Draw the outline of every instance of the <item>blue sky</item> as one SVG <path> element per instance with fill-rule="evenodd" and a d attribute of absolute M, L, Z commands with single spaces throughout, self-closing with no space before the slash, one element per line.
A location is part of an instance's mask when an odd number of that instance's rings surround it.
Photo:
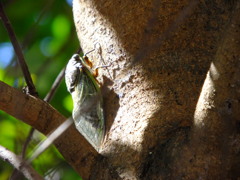
<path fill-rule="evenodd" d="M 10 62 L 14 55 L 14 51 L 11 43 L 7 42 L 3 42 L 5 43 L 0 43 L 0 68 L 5 68 Z"/>

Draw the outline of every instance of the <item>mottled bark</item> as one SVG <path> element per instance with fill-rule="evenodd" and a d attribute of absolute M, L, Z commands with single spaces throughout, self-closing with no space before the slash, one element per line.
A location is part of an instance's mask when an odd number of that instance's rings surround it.
<path fill-rule="evenodd" d="M 92 170 L 91 179 L 107 179 L 109 171 L 115 173 L 115 178 L 126 179 L 188 179 L 205 178 L 212 179 L 222 177 L 226 178 L 239 177 L 237 165 L 239 161 L 239 98 L 239 17 L 239 1 L 168 1 L 146 0 L 134 1 L 130 0 L 112 1 L 94 0 L 90 1 L 74 0 L 73 6 L 74 18 L 79 39 L 85 53 L 95 48 L 96 50 L 89 55 L 97 66 L 101 62 L 111 66 L 101 70 L 99 79 L 102 83 L 107 124 L 107 136 L 101 152 L 104 158 L 100 160 Z M 211 88 L 205 88 L 211 80 Z"/>

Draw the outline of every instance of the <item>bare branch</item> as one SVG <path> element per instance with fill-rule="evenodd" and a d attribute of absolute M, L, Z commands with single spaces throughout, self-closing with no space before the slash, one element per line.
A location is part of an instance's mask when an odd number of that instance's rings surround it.
<path fill-rule="evenodd" d="M 33 128 L 31 128 L 28 134 L 28 137 L 27 137 L 23 146 L 21 156 L 22 154 L 22 158 L 25 158 L 27 147 L 30 142 L 33 135 L 35 129 Z"/>
<path fill-rule="evenodd" d="M 0 109 L 20 120 L 30 125 L 41 132 L 46 135 L 53 131 L 61 124 L 67 119 L 46 102 L 33 96 L 27 95 L 16 89 L 0 81 Z M 56 146 L 61 153 L 69 164 L 80 174 L 83 179 L 88 179 L 91 173 L 93 166 L 98 163 L 97 158 L 98 154 L 95 150 L 87 141 L 76 129 L 73 125 L 68 130 L 59 137 L 55 143 Z"/>
<path fill-rule="evenodd" d="M 0 158 L 9 163 L 16 169 L 22 172 L 22 173 L 27 179 L 32 180 L 43 180 L 43 178 L 28 164 L 24 163 L 23 159 L 19 156 L 10 151 L 6 148 L 0 145 Z"/>
<path fill-rule="evenodd" d="M 44 99 L 44 101 L 49 102 L 50 102 L 54 95 L 61 82 L 64 77 L 65 72 L 65 68 L 63 68 L 58 75 L 53 84 L 50 90 Z"/>
<path fill-rule="evenodd" d="M 26 83 L 28 87 L 29 93 L 32 95 L 37 96 L 37 93 L 34 85 L 29 71 L 27 65 L 21 48 L 14 31 L 11 25 L 10 21 L 6 15 L 3 8 L 2 3 L 0 3 L 0 18 L 1 18 L 4 25 L 9 35 L 9 37 L 12 43 L 16 54 L 18 58 L 18 61 L 21 67 Z"/>

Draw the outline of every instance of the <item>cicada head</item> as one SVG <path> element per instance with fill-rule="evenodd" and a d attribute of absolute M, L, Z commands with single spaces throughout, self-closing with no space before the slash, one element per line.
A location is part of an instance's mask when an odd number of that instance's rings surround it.
<path fill-rule="evenodd" d="M 80 59 L 80 56 L 78 54 L 74 54 L 70 60 L 69 61 L 66 67 L 65 74 L 65 80 L 68 91 L 71 93 L 73 92 L 76 85 L 77 78 L 79 74 L 79 69 L 83 68 L 82 67 L 82 63 Z"/>

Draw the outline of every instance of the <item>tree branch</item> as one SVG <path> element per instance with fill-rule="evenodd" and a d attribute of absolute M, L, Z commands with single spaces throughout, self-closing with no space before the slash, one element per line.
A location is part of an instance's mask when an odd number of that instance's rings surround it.
<path fill-rule="evenodd" d="M 49 102 L 50 102 L 54 95 L 61 82 L 64 77 L 65 73 L 65 66 L 60 72 L 54 82 L 50 90 L 44 99 L 44 101 Z"/>
<path fill-rule="evenodd" d="M 27 65 L 21 48 L 19 43 L 17 39 L 14 31 L 8 18 L 5 13 L 1 1 L 0 4 L 0 18 L 1 18 L 4 25 L 8 33 L 16 54 L 18 58 L 18 61 L 21 67 L 26 83 L 28 87 L 29 93 L 32 95 L 37 96 L 37 93 L 34 85 L 29 71 Z"/>
<path fill-rule="evenodd" d="M 47 103 L 42 100 L 32 96 L 23 93 L 15 89 L 0 81 L 0 109 L 20 120 L 30 125 L 41 132 L 46 135 L 53 131 L 61 124 L 67 119 L 51 106 Z M 88 179 L 91 173 L 93 167 L 97 162 L 98 153 L 95 150 L 76 129 L 74 126 L 72 126 L 64 133 L 63 133 L 55 143 L 56 146 L 61 153 L 69 164 L 80 174 L 83 179 Z"/>
<path fill-rule="evenodd" d="M 12 165 L 16 169 L 23 173 L 23 174 L 27 179 L 32 180 L 43 180 L 43 179 L 29 164 L 25 163 L 24 163 L 23 159 L 19 156 L 18 156 L 4 147 L 0 146 L 0 158 L 1 158 L 5 161 L 6 161 Z"/>

